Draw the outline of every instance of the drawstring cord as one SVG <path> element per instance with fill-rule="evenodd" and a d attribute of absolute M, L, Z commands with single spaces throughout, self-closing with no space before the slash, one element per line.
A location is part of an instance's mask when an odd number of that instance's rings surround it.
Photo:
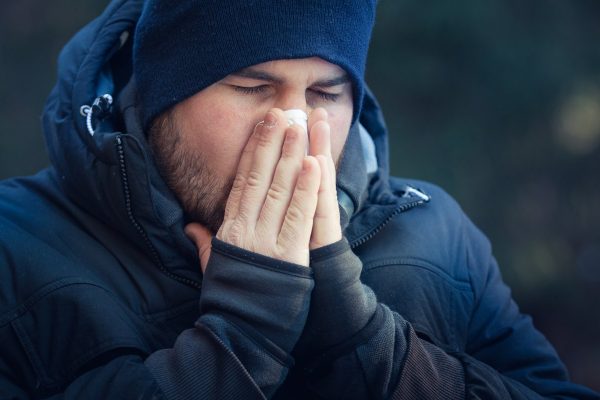
<path fill-rule="evenodd" d="M 80 114 L 86 118 L 86 123 L 87 129 L 90 135 L 93 136 L 95 132 L 93 125 L 93 117 L 97 120 L 103 119 L 110 114 L 113 101 L 112 95 L 108 94 L 104 94 L 104 95 L 97 97 L 92 104 L 92 106 L 84 105 L 80 107 Z"/>

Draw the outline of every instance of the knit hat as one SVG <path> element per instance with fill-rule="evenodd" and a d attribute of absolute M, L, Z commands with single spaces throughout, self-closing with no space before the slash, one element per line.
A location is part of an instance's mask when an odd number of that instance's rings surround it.
<path fill-rule="evenodd" d="M 364 91 L 364 74 L 369 41 L 374 21 L 376 0 L 148 0 L 145 5 L 134 35 L 133 65 L 140 97 L 144 129 L 148 128 L 153 119 L 171 107 L 230 74 L 250 66 L 273 60 L 318 57 L 341 67 L 347 72 L 353 85 L 353 123 L 359 115 Z"/>

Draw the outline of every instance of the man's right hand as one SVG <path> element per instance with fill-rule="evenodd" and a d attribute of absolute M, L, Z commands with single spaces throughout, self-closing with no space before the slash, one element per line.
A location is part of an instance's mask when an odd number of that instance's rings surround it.
<path fill-rule="evenodd" d="M 309 261 L 309 246 L 318 197 L 318 193 L 321 179 L 319 162 L 312 156 L 304 156 L 308 138 L 299 125 L 289 126 L 283 110 L 274 108 L 267 113 L 264 120 L 257 125 L 242 154 L 235 179 L 226 205 L 224 221 L 217 234 L 218 239 L 244 249 L 277 259 L 307 266 Z"/>

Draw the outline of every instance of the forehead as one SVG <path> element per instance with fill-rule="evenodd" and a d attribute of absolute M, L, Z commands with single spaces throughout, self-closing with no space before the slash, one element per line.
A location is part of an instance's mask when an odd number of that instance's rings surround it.
<path fill-rule="evenodd" d="M 317 57 L 311 57 L 309 58 L 273 60 L 253 65 L 242 69 L 230 75 L 252 77 L 261 72 L 269 75 L 278 76 L 304 76 L 309 75 L 317 77 L 334 77 L 345 76 L 346 72 L 339 66 Z"/>

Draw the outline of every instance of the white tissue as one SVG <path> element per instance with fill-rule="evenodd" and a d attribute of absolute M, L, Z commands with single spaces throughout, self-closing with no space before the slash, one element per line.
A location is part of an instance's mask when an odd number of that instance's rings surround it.
<path fill-rule="evenodd" d="M 286 117 L 290 126 L 294 124 L 301 126 L 306 134 L 308 135 L 307 129 L 307 123 L 308 117 L 306 113 L 302 110 L 298 109 L 290 109 L 283 111 Z M 308 154 L 308 136 L 307 137 L 307 145 L 306 149 L 305 154 Z"/>
<path fill-rule="evenodd" d="M 291 109 L 289 110 L 285 110 L 284 113 L 287 119 L 289 124 L 297 124 L 303 127 L 306 133 L 307 129 L 307 119 L 308 119 L 307 115 L 303 110 L 297 109 Z"/>

